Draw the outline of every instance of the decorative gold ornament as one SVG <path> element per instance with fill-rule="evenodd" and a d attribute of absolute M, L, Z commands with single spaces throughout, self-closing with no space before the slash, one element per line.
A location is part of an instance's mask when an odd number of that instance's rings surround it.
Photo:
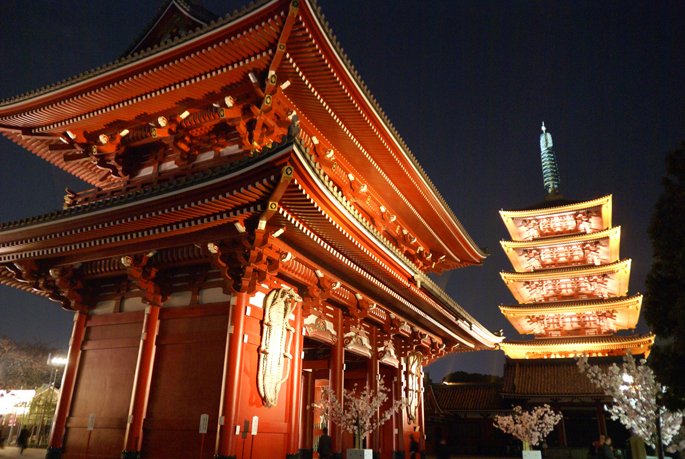
<path fill-rule="evenodd" d="M 418 419 L 417 411 L 418 413 L 419 398 L 421 397 L 419 381 L 422 361 L 423 361 L 424 357 L 420 352 L 410 352 L 406 359 L 407 369 L 407 397 L 408 403 L 407 407 L 408 423 L 416 423 Z"/>
<path fill-rule="evenodd" d="M 264 299 L 264 315 L 257 381 L 259 393 L 267 407 L 276 406 L 281 385 L 289 376 L 293 356 L 289 353 L 295 330 L 287 324 L 297 302 L 303 301 L 292 289 L 288 288 L 273 289 Z"/>

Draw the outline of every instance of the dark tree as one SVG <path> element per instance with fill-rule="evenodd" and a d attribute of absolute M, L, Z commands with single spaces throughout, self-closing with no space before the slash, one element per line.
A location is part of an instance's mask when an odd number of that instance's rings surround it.
<path fill-rule="evenodd" d="M 456 383 L 481 383 L 494 384 L 502 382 L 502 378 L 494 375 L 486 375 L 478 373 L 469 373 L 462 371 L 457 371 L 447 375 L 443 378 L 443 382 Z"/>
<path fill-rule="evenodd" d="M 667 176 L 662 179 L 663 191 L 657 202 L 648 232 L 652 240 L 654 261 L 651 270 L 646 279 L 646 291 L 643 308 L 646 321 L 660 340 L 660 344 L 653 347 L 649 361 L 660 382 L 668 388 L 663 401 L 671 409 L 685 409 L 685 328 L 685 141 L 680 148 L 668 154 L 665 159 Z"/>
<path fill-rule="evenodd" d="M 54 356 L 57 349 L 50 348 L 47 344 L 38 341 L 30 342 L 16 342 L 5 336 L 0 336 L 0 390 L 35 389 L 50 382 L 51 374 L 55 367 L 48 365 L 47 360 L 50 353 Z"/>

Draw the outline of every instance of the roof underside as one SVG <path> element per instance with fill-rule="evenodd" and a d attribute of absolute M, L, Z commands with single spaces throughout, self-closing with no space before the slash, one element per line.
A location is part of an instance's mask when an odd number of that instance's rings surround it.
<path fill-rule="evenodd" d="M 252 9 L 211 24 L 182 38 L 177 37 L 154 50 L 149 49 L 81 77 L 68 80 L 52 87 L 0 103 L 0 129 L 12 140 L 57 166 L 93 184 L 103 185 L 96 180 L 99 169 L 89 161 L 65 164 L 61 155 L 49 150 L 49 145 L 59 143 L 59 137 L 68 129 L 115 131 L 123 126 L 122 121 L 174 113 L 189 100 L 204 100 L 219 91 L 249 81 L 248 74 L 264 72 L 269 68 L 289 7 L 286 1 L 256 4 Z M 444 253 L 454 266 L 480 263 L 486 255 L 474 243 L 390 124 L 342 53 L 327 27 L 323 25 L 319 12 L 304 1 L 287 42 L 286 54 L 277 70 L 279 82 L 289 80 L 291 84 L 283 93 L 297 109 L 301 120 L 335 148 L 352 169 L 358 171 L 365 182 L 433 250 Z"/>

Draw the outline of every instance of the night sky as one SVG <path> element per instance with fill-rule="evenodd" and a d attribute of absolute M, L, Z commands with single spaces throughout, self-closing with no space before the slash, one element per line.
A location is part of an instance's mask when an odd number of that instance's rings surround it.
<path fill-rule="evenodd" d="M 342 47 L 380 105 L 474 240 L 491 254 L 482 265 L 445 273 L 437 282 L 490 331 L 503 328 L 508 338 L 521 339 L 496 306 L 515 302 L 498 273 L 512 269 L 498 242 L 510 238 L 497 211 L 529 206 L 544 199 L 539 152 L 540 125 L 544 121 L 554 141 L 561 177 L 560 190 L 565 198 L 587 200 L 613 193 L 613 224 L 622 226 L 621 257 L 633 258 L 630 293 L 644 291 L 644 280 L 651 264 L 651 245 L 646 232 L 664 172 L 663 157 L 685 139 L 685 3 L 673 1 L 560 1 L 344 1 L 320 0 L 320 6 Z M 163 0 L 110 0 L 104 1 L 4 0 L 0 12 L 0 100 L 32 90 L 115 60 L 152 19 Z M 0 221 L 9 221 L 61 208 L 65 186 L 77 191 L 92 188 L 1 137 Z M 38 338 L 67 349 L 73 317 L 54 302 L 0 285 L 0 332 L 19 340 Z M 504 357 L 498 350 L 445 357 L 428 369 L 434 381 L 455 370 L 501 374 Z M 241 3 L 234 0 L 203 0 L 204 6 L 222 16 Z M 648 332 L 642 319 L 637 332 Z"/>

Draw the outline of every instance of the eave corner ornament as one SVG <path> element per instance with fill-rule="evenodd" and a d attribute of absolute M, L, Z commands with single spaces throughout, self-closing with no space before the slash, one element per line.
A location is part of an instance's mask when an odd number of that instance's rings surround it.
<path fill-rule="evenodd" d="M 276 405 L 281 384 L 288 379 L 293 357 L 290 353 L 290 349 L 295 330 L 288 325 L 288 321 L 297 303 L 303 300 L 291 289 L 287 288 L 273 289 L 264 299 L 264 318 L 257 379 L 258 391 L 265 405 L 269 407 Z"/>

